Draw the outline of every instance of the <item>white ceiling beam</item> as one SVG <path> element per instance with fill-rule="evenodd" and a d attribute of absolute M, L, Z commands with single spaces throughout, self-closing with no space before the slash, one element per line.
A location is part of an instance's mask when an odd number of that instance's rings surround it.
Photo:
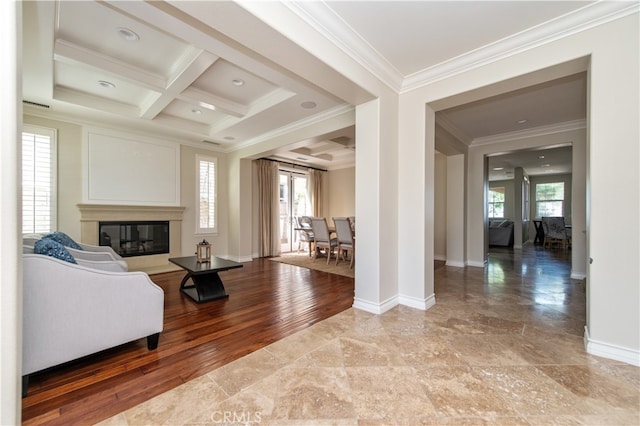
<path fill-rule="evenodd" d="M 190 47 L 182 56 L 178 62 L 174 67 L 176 70 L 168 82 L 164 93 L 153 99 L 149 99 L 150 102 L 141 107 L 142 118 L 152 119 L 159 114 L 185 90 L 219 59 L 219 57 L 210 53 L 194 47 Z"/>
<path fill-rule="evenodd" d="M 80 64 L 92 67 L 107 72 L 136 83 L 142 86 L 156 91 L 160 91 L 164 89 L 166 84 L 165 78 L 154 73 L 149 72 L 143 69 L 116 59 L 76 45 L 70 42 L 61 39 L 55 40 L 54 51 L 54 60 L 60 62 L 71 64 Z"/>
<path fill-rule="evenodd" d="M 168 115 L 160 113 L 156 118 L 154 118 L 153 122 L 169 127 L 174 128 L 180 128 L 196 134 L 202 135 L 208 133 L 208 125 Z"/>
<path fill-rule="evenodd" d="M 67 88 L 57 86 L 54 89 L 53 99 L 79 105 L 97 110 L 107 111 L 119 115 L 130 117 L 139 117 L 139 108 L 135 106 L 126 104 L 112 100 L 98 97 Z"/>
<path fill-rule="evenodd" d="M 176 97 L 191 104 L 210 109 L 221 111 L 236 117 L 245 117 L 249 111 L 249 107 L 243 104 L 235 102 L 199 89 L 189 87 Z"/>
<path fill-rule="evenodd" d="M 256 100 L 250 105 L 246 114 L 240 117 L 237 116 L 224 118 L 216 123 L 211 127 L 210 136 L 212 136 L 236 124 L 268 109 L 296 95 L 296 93 L 290 91 L 282 88 L 278 88 Z"/>

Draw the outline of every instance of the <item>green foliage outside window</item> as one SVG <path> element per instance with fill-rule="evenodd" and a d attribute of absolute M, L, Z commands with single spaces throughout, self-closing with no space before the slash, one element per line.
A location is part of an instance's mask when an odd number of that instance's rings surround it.
<path fill-rule="evenodd" d="M 505 189 L 504 187 L 495 187 L 489 189 L 488 196 L 488 218 L 504 218 Z"/>

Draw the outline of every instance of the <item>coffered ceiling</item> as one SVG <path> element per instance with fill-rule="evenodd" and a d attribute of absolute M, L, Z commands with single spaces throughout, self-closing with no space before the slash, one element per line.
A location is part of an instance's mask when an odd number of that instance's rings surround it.
<path fill-rule="evenodd" d="M 596 2 L 584 1 L 413 1 L 244 2 L 212 1 L 186 2 L 97 1 L 23 1 L 23 92 L 26 113 L 155 132 L 195 144 L 216 144 L 215 148 L 227 152 L 246 147 L 315 121 L 351 110 L 354 104 L 371 95 L 330 68 L 284 35 L 292 29 L 266 25 L 268 15 L 283 10 L 314 29 L 399 92 L 508 52 L 542 34 L 554 34 L 589 11 L 593 19 Z M 445 128 L 467 143 L 494 135 L 585 118 L 585 76 L 581 75 L 443 111 L 437 116 Z M 353 126 L 346 126 L 342 131 L 294 142 L 269 154 L 289 161 L 326 168 L 354 165 L 356 141 Z"/>

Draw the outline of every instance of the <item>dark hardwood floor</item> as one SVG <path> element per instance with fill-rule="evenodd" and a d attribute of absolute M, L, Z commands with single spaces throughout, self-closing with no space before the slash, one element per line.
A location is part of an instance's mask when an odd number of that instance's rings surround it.
<path fill-rule="evenodd" d="M 28 394 L 23 400 L 22 418 L 25 425 L 46 424 L 51 425 L 92 424 L 107 418 L 177 386 L 349 308 L 353 304 L 354 280 L 350 278 L 283 264 L 264 259 L 243 263 L 243 268 L 220 273 L 230 298 L 198 305 L 180 293 L 178 287 L 185 272 L 174 272 L 152 276 L 152 280 L 165 290 L 165 322 L 157 350 L 147 351 L 145 338 L 31 376 Z"/>

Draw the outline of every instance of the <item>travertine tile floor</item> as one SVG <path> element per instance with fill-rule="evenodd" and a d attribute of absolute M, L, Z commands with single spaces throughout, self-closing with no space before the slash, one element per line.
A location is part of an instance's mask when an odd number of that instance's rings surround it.
<path fill-rule="evenodd" d="M 399 306 L 381 315 L 375 315 L 352 308 L 100 423 L 104 425 L 216 425 L 225 424 L 302 425 L 556 425 L 640 425 L 640 368 L 586 354 L 582 337 L 585 323 L 585 282 L 569 279 L 569 267 L 556 253 L 534 248 L 514 254 L 509 250 L 493 253 L 487 268 L 454 268 L 436 265 L 436 305 L 425 311 Z"/>

